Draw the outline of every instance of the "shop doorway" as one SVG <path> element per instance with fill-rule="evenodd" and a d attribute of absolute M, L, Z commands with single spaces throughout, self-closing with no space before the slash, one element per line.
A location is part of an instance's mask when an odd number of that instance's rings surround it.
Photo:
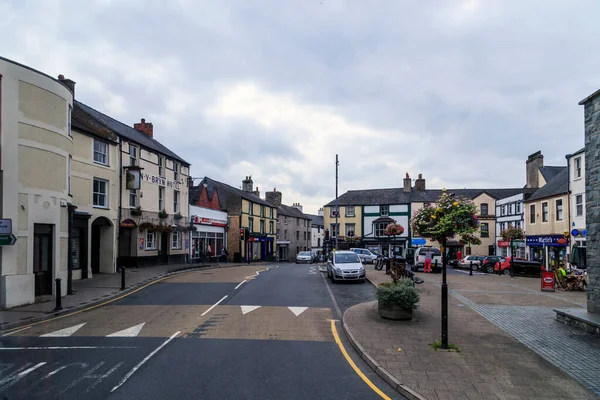
<path fill-rule="evenodd" d="M 160 263 L 163 264 L 168 264 L 169 256 L 168 248 L 169 242 L 169 234 L 165 232 L 161 232 L 161 243 L 159 255 Z"/>
<path fill-rule="evenodd" d="M 35 296 L 41 296 L 52 295 L 53 289 L 52 281 L 53 279 L 53 245 L 54 241 L 53 234 L 54 226 L 49 224 L 34 224 L 33 268 L 33 272 L 35 277 Z"/>
<path fill-rule="evenodd" d="M 102 217 L 97 217 L 92 224 L 91 247 L 91 265 L 92 273 L 108 273 L 112 272 L 113 248 L 113 226 L 109 219 Z"/>

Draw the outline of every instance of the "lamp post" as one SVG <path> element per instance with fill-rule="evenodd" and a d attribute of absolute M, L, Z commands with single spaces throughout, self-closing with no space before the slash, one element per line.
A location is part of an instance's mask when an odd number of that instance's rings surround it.
<path fill-rule="evenodd" d="M 442 302 L 442 338 L 441 349 L 448 349 L 448 291 L 446 271 L 447 271 L 447 257 L 445 253 L 446 243 L 446 238 L 442 242 L 442 247 L 441 251 L 442 257 L 442 284 L 441 288 Z"/>
<path fill-rule="evenodd" d="M 339 212 L 338 191 L 338 169 L 339 165 L 338 154 L 336 154 L 336 163 L 335 161 L 336 167 L 336 205 L 335 218 L 336 216 L 335 231 L 336 234 L 335 239 L 335 245 L 336 251 L 339 250 L 338 247 L 339 225 L 338 220 L 339 216 Z"/>

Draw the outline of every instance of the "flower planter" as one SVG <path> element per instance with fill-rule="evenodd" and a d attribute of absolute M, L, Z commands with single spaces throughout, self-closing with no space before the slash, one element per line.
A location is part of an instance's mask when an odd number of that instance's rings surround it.
<path fill-rule="evenodd" d="M 381 318 L 389 319 L 394 320 L 412 320 L 412 310 L 403 308 L 398 306 L 385 306 L 381 304 L 378 304 L 378 311 Z"/>

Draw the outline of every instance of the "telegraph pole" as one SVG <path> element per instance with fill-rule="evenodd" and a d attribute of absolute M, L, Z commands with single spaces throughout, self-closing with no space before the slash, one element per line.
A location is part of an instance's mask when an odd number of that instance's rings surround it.
<path fill-rule="evenodd" d="M 339 250 L 338 247 L 339 225 L 338 221 L 339 215 L 338 192 L 338 169 L 339 165 L 338 154 L 336 154 L 336 210 L 335 214 L 336 220 L 335 230 L 336 234 L 335 239 L 335 245 L 336 251 Z"/>

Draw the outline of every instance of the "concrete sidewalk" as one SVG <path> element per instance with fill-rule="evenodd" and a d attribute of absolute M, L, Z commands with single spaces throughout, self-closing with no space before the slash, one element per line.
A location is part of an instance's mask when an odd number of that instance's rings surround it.
<path fill-rule="evenodd" d="M 148 267 L 126 269 L 126 289 L 121 291 L 121 274 L 95 274 L 92 279 L 78 280 L 73 281 L 73 288 L 74 294 L 62 297 L 62 311 L 55 311 L 55 299 L 45 302 L 26 305 L 9 309 L 0 310 L 0 331 L 6 330 L 71 312 L 110 300 L 142 286 L 162 277 L 184 270 L 202 268 L 210 268 L 245 265 L 243 264 L 221 263 L 204 263 L 202 264 L 177 264 Z M 67 284 L 63 281 L 63 285 Z"/>
<path fill-rule="evenodd" d="M 413 321 L 392 321 L 381 319 L 378 315 L 376 301 L 356 305 L 345 312 L 343 322 L 351 341 L 358 343 L 357 350 L 370 356 L 373 366 L 381 368 L 394 377 L 402 392 L 403 387 L 427 399 L 593 399 L 600 393 L 600 379 L 595 379 L 600 372 L 600 340 L 592 335 L 579 332 L 554 320 L 551 309 L 558 304 L 572 307 L 585 302 L 585 293 L 543 293 L 539 291 L 539 281 L 535 279 L 483 275 L 453 274 L 448 276 L 450 292 L 449 303 L 449 342 L 457 346 L 460 352 L 450 352 L 433 349 L 430 344 L 441 338 L 441 323 L 440 274 L 419 274 L 426 282 L 417 286 L 421 295 L 420 307 L 413 315 Z M 390 280 L 386 273 L 367 267 L 368 278 L 376 284 Z"/>

